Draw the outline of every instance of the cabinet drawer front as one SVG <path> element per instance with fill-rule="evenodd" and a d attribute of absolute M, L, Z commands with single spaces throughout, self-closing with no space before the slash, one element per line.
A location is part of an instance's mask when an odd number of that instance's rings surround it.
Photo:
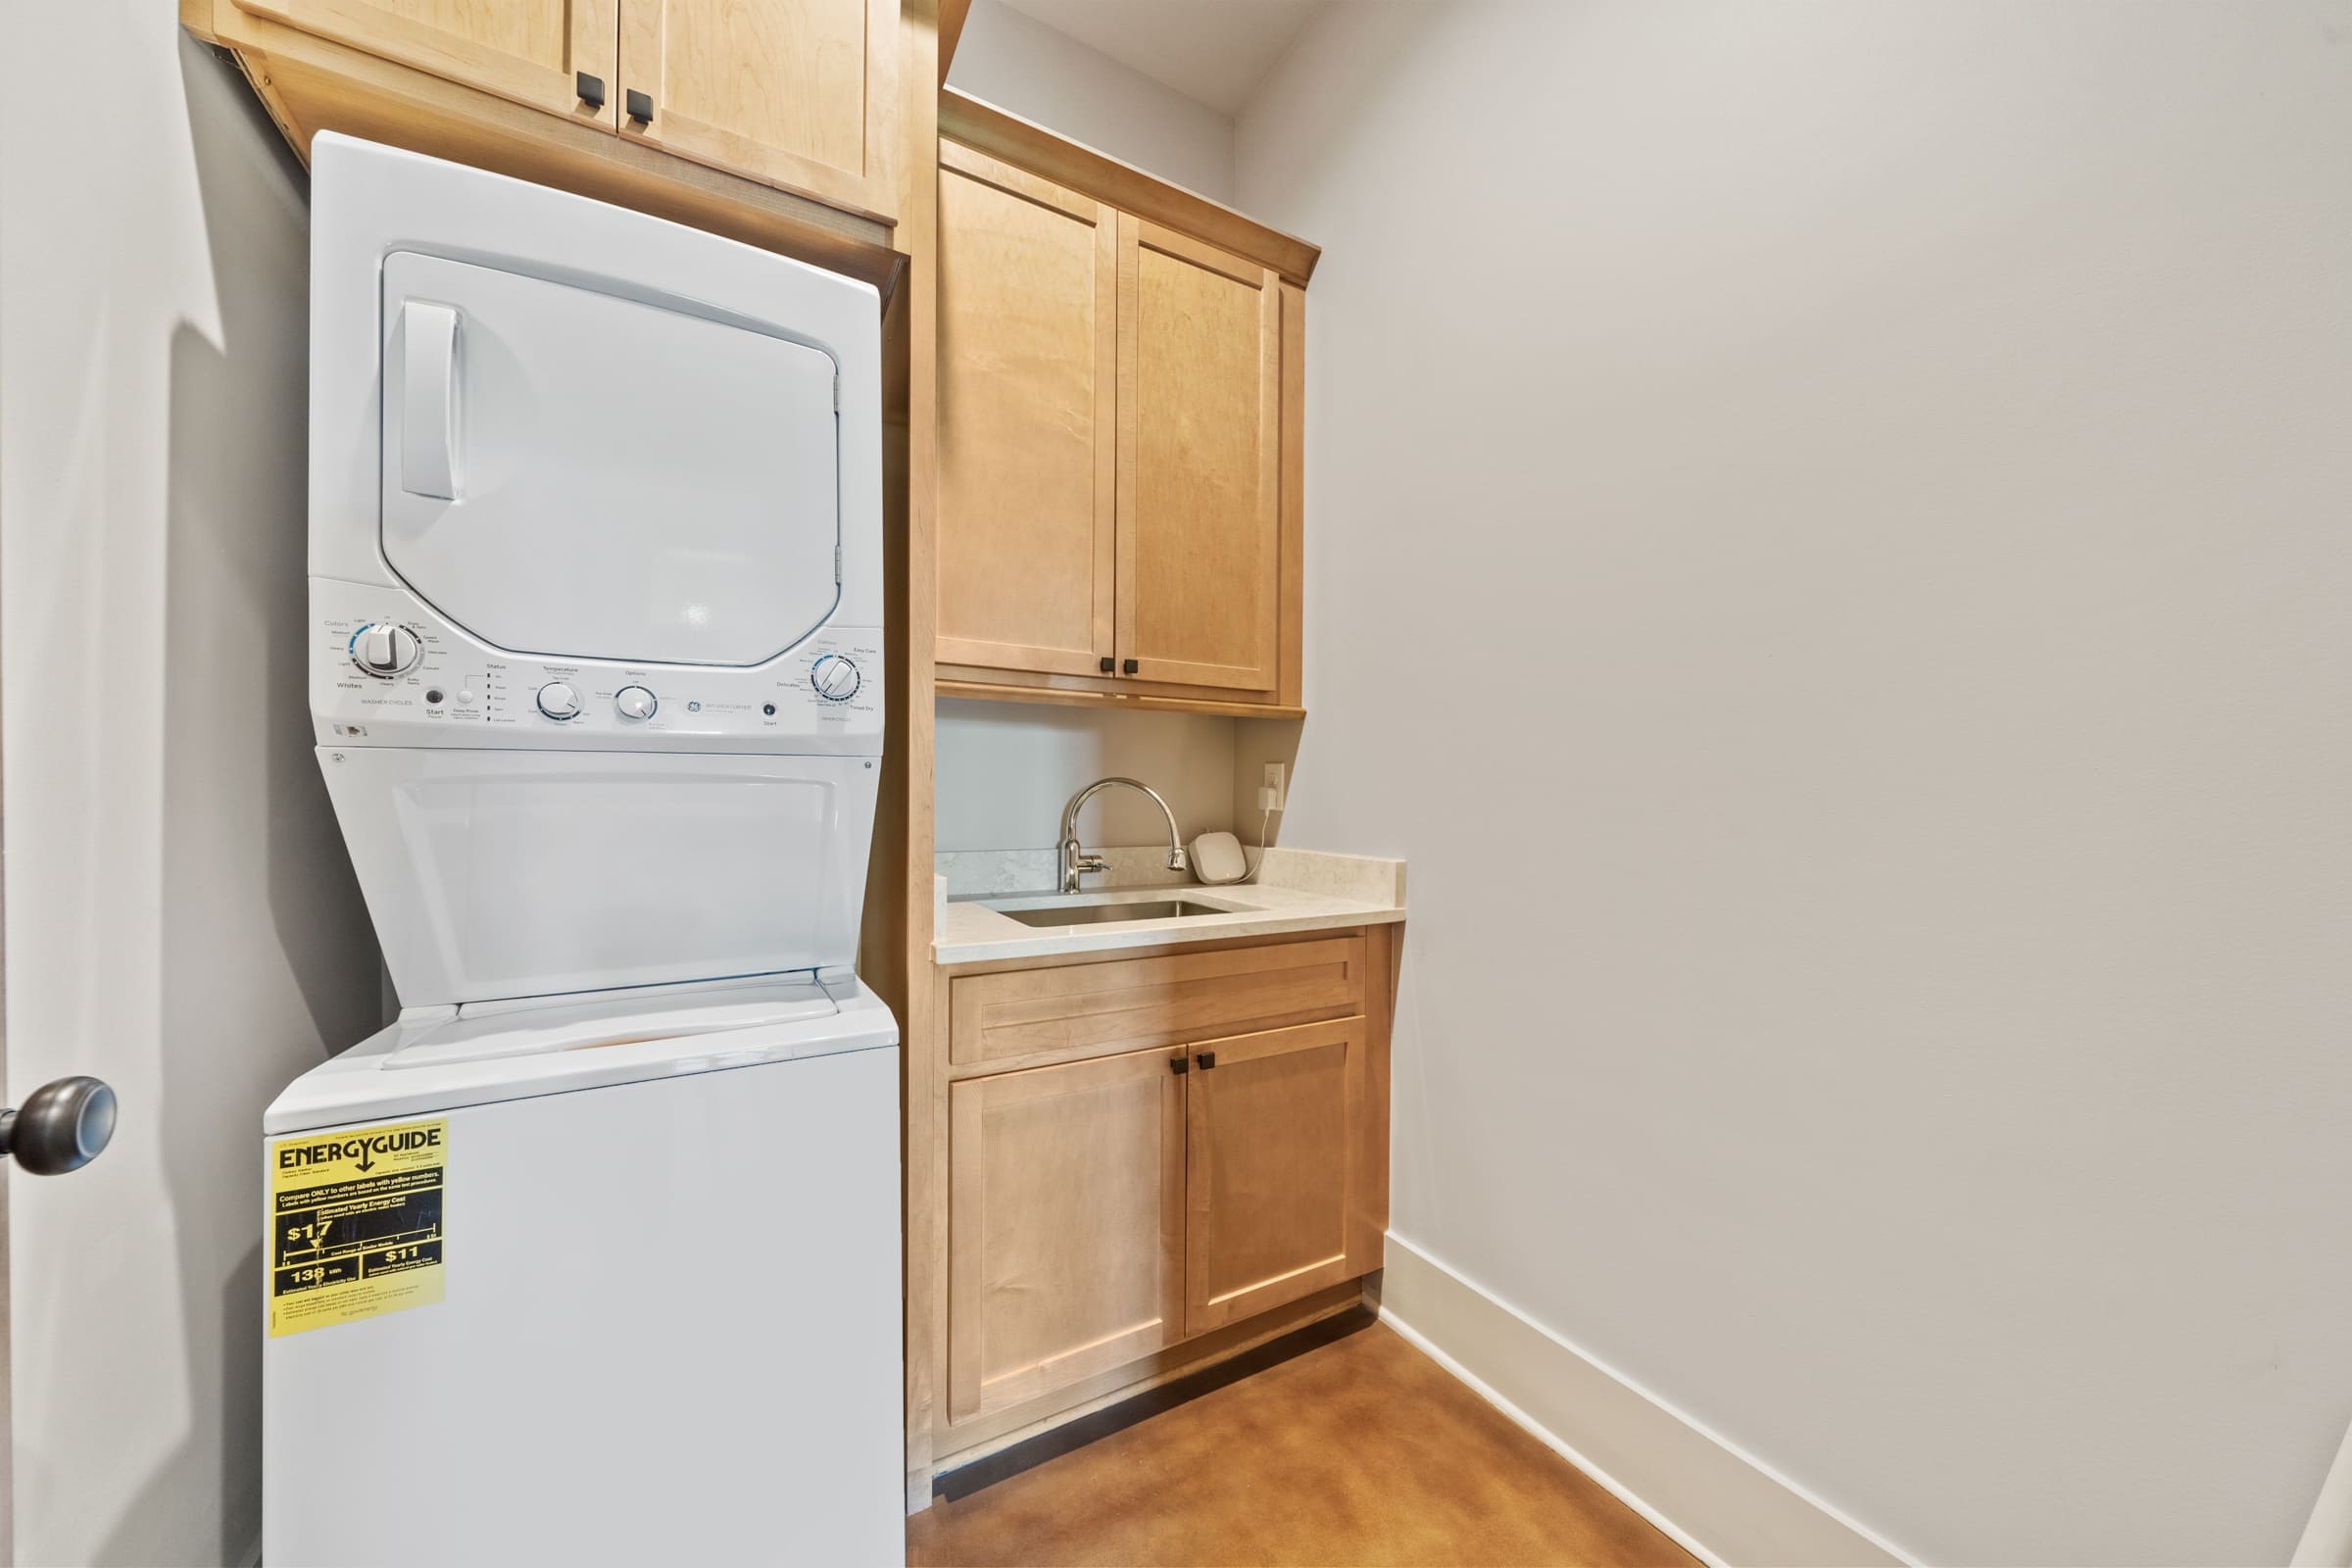
<path fill-rule="evenodd" d="M 950 1060 L 957 1066 L 1029 1057 L 1081 1056 L 1178 1044 L 1355 1015 L 1365 999 L 1365 940 L 1353 935 L 1330 940 L 959 977 L 951 983 Z"/>
<path fill-rule="evenodd" d="M 951 1424 L 1004 1408 L 1151 1353 L 1179 1338 L 1183 1147 L 1182 1079 L 1171 1073 L 1166 1053 L 1147 1052 L 957 1082 L 950 1093 L 949 1416 Z"/>

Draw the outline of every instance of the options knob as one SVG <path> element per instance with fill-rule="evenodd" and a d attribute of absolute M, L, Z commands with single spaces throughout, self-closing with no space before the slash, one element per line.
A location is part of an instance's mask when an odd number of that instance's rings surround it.
<path fill-rule="evenodd" d="M 404 626 L 392 623 L 371 623 L 362 627 L 352 638 L 349 647 L 352 659 L 361 671 L 374 678 L 391 679 L 412 669 L 419 662 L 421 650 L 416 636 Z"/>
<path fill-rule="evenodd" d="M 844 656 L 828 654 L 817 659 L 811 666 L 810 677 L 813 689 L 820 698 L 832 702 L 846 702 L 856 695 L 861 684 L 861 675 L 854 662 Z"/>
<path fill-rule="evenodd" d="M 651 690 L 642 686 L 632 685 L 620 689 L 614 696 L 615 707 L 623 717 L 633 720 L 649 720 L 658 710 L 659 700 Z"/>
<path fill-rule="evenodd" d="M 543 685 L 537 695 L 537 705 L 543 715 L 556 720 L 568 720 L 577 716 L 582 710 L 578 692 L 568 683 L 557 681 Z"/>

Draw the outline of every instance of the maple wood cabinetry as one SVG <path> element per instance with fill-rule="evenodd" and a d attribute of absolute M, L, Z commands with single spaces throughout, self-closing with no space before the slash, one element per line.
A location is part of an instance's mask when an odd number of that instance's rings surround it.
<path fill-rule="evenodd" d="M 939 198 L 942 244 L 939 290 L 940 511 L 955 520 L 938 538 L 940 663 L 1092 676 L 1113 652 L 1118 215 L 1106 205 L 951 143 L 942 143 Z"/>
<path fill-rule="evenodd" d="M 604 92 L 583 93 L 583 80 L 609 86 L 616 54 L 618 0 L 223 0 L 221 23 L 225 38 L 268 36 L 257 30 L 238 31 L 239 17 L 272 22 L 535 108 L 611 127 L 616 110 Z"/>
<path fill-rule="evenodd" d="M 1298 701 L 1304 280 L 1314 249 L 950 93 L 944 100 L 939 164 L 939 472 L 937 660 L 944 692 L 1242 711 L 1295 711 Z"/>
<path fill-rule="evenodd" d="M 877 258 L 846 263 L 833 253 L 857 246 L 887 255 L 897 201 L 899 0 L 180 0 L 181 22 L 199 35 L 232 50 L 298 153 L 318 130 L 334 129 L 618 202 L 864 274 L 883 266 Z"/>
<path fill-rule="evenodd" d="M 891 130 L 892 40 L 898 17 L 898 0 L 618 0 L 619 129 L 623 135 L 738 174 L 808 193 L 843 206 L 888 216 L 892 208 L 886 143 Z"/>
<path fill-rule="evenodd" d="M 944 1086 L 944 1281 L 933 1451 L 949 1455 L 1209 1352 L 1279 1308 L 1329 1310 L 1318 1298 L 1377 1268 L 1386 1220 L 1388 981 L 1394 927 L 1378 926 L 1290 940 L 1059 961 L 945 976 L 949 1045 Z"/>

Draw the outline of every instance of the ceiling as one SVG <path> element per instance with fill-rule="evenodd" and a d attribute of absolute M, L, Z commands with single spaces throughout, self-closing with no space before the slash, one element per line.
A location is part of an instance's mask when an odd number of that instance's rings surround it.
<path fill-rule="evenodd" d="M 1236 113 L 1281 54 L 1325 0 L 1002 0 L 1005 5 L 1226 116 Z"/>

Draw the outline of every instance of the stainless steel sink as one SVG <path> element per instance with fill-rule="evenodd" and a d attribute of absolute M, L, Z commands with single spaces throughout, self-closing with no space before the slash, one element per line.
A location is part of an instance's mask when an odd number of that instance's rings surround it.
<path fill-rule="evenodd" d="M 1237 911 L 1179 899 L 1142 902 L 1079 903 L 1024 907 L 993 907 L 1008 918 L 1033 927 L 1055 927 L 1084 924 L 1131 922 L 1223 914 Z"/>

